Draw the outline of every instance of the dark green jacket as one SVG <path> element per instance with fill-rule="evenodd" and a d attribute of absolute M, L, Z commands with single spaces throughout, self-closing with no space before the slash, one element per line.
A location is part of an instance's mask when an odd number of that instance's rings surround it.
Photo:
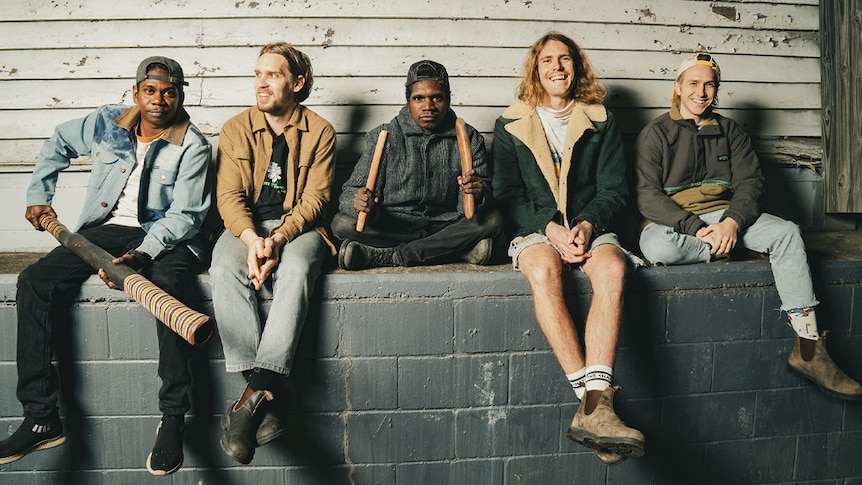
<path fill-rule="evenodd" d="M 570 228 L 578 221 L 585 220 L 592 224 L 594 237 L 608 231 L 612 222 L 624 209 L 628 194 L 622 141 L 613 116 L 603 105 L 576 105 L 569 122 L 562 165 L 558 182 L 549 146 L 535 108 L 520 102 L 508 108 L 496 122 L 493 143 L 493 195 L 507 219 L 512 236 L 520 236 L 543 231 L 551 220 Z"/>

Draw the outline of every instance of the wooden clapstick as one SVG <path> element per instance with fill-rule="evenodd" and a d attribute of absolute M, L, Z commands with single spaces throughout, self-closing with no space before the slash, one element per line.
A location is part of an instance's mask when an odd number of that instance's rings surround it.
<path fill-rule="evenodd" d="M 48 214 L 42 214 L 39 219 L 40 225 L 60 242 L 62 246 L 75 254 L 95 269 L 103 269 L 110 280 L 116 284 L 122 284 L 124 292 L 147 309 L 160 321 L 192 345 L 200 345 L 209 340 L 213 332 L 213 323 L 209 317 L 190 308 L 126 265 L 112 263 L 114 256 L 82 236 L 69 230 L 54 217 Z"/>
<path fill-rule="evenodd" d="M 366 185 L 369 190 L 374 191 L 382 157 L 385 145 L 388 135 L 388 131 L 385 130 L 381 130 L 376 144 L 372 160 Z M 356 230 L 358 232 L 363 232 L 368 214 L 367 212 L 360 212 L 357 217 Z"/>
<path fill-rule="evenodd" d="M 464 176 L 473 169 L 472 151 L 465 121 L 460 117 L 456 119 L 456 135 L 460 154 L 461 162 L 462 176 Z M 475 199 L 473 194 L 464 193 L 463 198 L 464 214 L 467 219 L 472 219 L 475 212 Z"/>

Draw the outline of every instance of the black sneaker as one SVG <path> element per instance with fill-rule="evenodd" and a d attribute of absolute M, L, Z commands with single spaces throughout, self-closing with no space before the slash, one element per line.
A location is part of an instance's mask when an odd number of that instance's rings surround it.
<path fill-rule="evenodd" d="M 346 240 L 341 243 L 338 253 L 338 264 L 341 269 L 350 270 L 358 270 L 379 267 L 388 267 L 401 266 L 401 262 L 395 248 L 379 248 L 363 244 L 356 241 Z"/>
<path fill-rule="evenodd" d="M 16 461 L 28 454 L 36 451 L 48 449 L 61 445 L 66 441 L 66 436 L 63 432 L 61 420 L 57 416 L 46 424 L 38 425 L 33 417 L 25 417 L 24 421 L 10 437 L 0 442 L 0 465 Z"/>
<path fill-rule="evenodd" d="M 183 415 L 164 415 L 157 428 L 157 436 L 152 451 L 147 457 L 146 466 L 148 471 L 153 475 L 160 476 L 168 475 L 175 472 L 181 467 L 184 458 L 183 451 L 184 419 Z"/>

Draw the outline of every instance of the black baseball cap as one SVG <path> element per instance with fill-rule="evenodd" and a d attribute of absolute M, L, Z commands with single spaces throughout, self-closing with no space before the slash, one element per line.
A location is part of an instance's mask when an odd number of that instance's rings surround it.
<path fill-rule="evenodd" d="M 441 64 L 430 60 L 421 60 L 411 65 L 409 69 L 405 86 L 408 87 L 417 82 L 423 80 L 432 80 L 436 81 L 443 86 L 448 87 L 449 83 L 448 74 L 445 67 Z"/>
<path fill-rule="evenodd" d="M 184 82 L 184 76 L 182 68 L 175 60 L 161 56 L 154 56 L 144 59 L 138 66 L 136 78 L 136 85 L 147 79 L 159 80 L 171 83 L 181 90 L 183 89 L 183 86 L 188 86 L 188 82 Z M 166 76 L 148 74 L 148 68 L 154 64 L 161 65 L 167 69 L 168 75 Z"/>

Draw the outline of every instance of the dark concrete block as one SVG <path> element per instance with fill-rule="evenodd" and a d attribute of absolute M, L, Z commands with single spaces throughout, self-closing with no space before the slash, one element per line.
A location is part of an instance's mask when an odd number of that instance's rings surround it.
<path fill-rule="evenodd" d="M 851 325 L 853 302 L 853 287 L 841 285 L 829 285 L 816 290 L 818 299 L 821 303 L 816 308 L 819 329 L 829 331 L 833 336 L 838 337 L 850 336 L 851 330 Z"/>
<path fill-rule="evenodd" d="M 667 342 L 673 343 L 713 342 L 732 340 L 744 340 L 758 338 L 760 331 L 760 320 L 762 312 L 762 298 L 759 290 L 746 288 L 738 289 L 730 288 L 710 291 L 680 291 L 668 295 L 667 334 Z"/>
<path fill-rule="evenodd" d="M 509 403 L 515 405 L 544 404 L 549 403 L 554 404 L 574 402 L 577 398 L 564 373 L 550 351 L 543 352 L 515 353 L 510 356 L 510 364 Z"/>
<path fill-rule="evenodd" d="M 150 313 L 142 306 L 133 302 L 110 305 L 107 310 L 109 324 L 108 328 L 108 336 L 110 343 L 111 359 L 158 359 L 159 352 L 156 325 L 163 325 Z"/>
<path fill-rule="evenodd" d="M 664 439 L 679 443 L 692 443 L 742 439 L 754 436 L 756 395 L 753 391 L 747 393 L 715 393 L 669 398 L 664 401 L 661 423 Z"/>
<path fill-rule="evenodd" d="M 733 441 L 705 445 L 704 474 L 704 483 L 716 484 L 743 483 L 789 483 L 793 481 L 793 465 L 796 458 L 796 438 L 753 439 Z"/>
<path fill-rule="evenodd" d="M 713 377 L 713 361 L 714 357 L 713 344 L 676 344 L 649 347 L 649 348 L 620 349 L 615 368 L 615 380 L 624 386 L 625 395 L 633 397 L 646 397 L 669 396 L 706 392 L 710 390 Z"/>
<path fill-rule="evenodd" d="M 55 330 L 55 341 L 57 345 L 61 343 L 71 345 L 64 348 L 55 347 L 55 355 L 61 355 L 65 351 L 71 352 L 74 358 L 82 360 L 93 359 L 106 359 L 110 354 L 109 339 L 107 330 L 109 320 L 104 306 L 100 304 L 84 303 L 79 303 L 72 306 L 69 312 L 70 326 L 64 330 Z"/>
<path fill-rule="evenodd" d="M 346 344 L 342 341 L 345 321 L 343 305 L 339 302 L 325 301 L 312 303 L 317 305 L 313 312 L 309 313 L 303 328 L 294 359 L 304 360 L 339 356 L 339 349 Z"/>
<path fill-rule="evenodd" d="M 359 357 L 347 359 L 324 359 L 297 362 L 292 373 L 292 380 L 296 386 L 302 412 L 337 411 L 345 409 L 358 410 L 376 410 L 393 409 L 398 407 L 398 389 L 397 358 L 368 358 Z"/>
<path fill-rule="evenodd" d="M 0 380 L 3 384 L 3 389 L 7 391 L 0 393 L 0 409 L 2 409 L 4 418 L 8 416 L 13 417 L 22 416 L 23 412 L 23 408 L 17 399 L 15 391 L 17 383 L 17 366 L 15 362 L 0 362 Z M 19 418 L 13 421 L 14 428 L 10 432 L 14 432 L 14 430 L 20 422 Z M 7 435 L 1 431 L 0 432 L 0 440 L 5 439 Z M 0 427 L 1 430 L 5 428 Z"/>
<path fill-rule="evenodd" d="M 792 386 L 798 384 L 798 378 L 789 373 L 786 366 L 787 359 L 792 341 L 787 339 L 781 340 L 760 340 L 741 342 L 715 343 L 715 360 L 713 390 L 718 391 L 729 391 L 766 389 Z"/>
<path fill-rule="evenodd" d="M 112 362 L 86 362 L 75 365 L 75 370 L 78 376 L 74 384 L 75 398 L 86 416 L 111 416 L 148 415 L 161 416 L 158 407 L 158 392 L 162 382 L 157 376 L 157 363 L 152 361 L 134 362 L 110 361 Z"/>
<path fill-rule="evenodd" d="M 821 433 L 829 433 L 841 431 L 844 414 L 844 403 L 826 395 L 813 387 L 806 388 L 759 392 L 757 402 L 756 423 L 754 436 L 761 437 L 794 436 Z"/>
<path fill-rule="evenodd" d="M 411 357 L 403 357 L 398 360 L 398 404 L 401 409 L 422 409 L 455 408 L 506 404 L 508 393 L 508 357 L 503 354 L 484 354 L 479 356 Z"/>
<path fill-rule="evenodd" d="M 546 454 L 559 452 L 560 408 L 555 406 L 531 406 L 529 407 L 503 407 L 477 408 L 458 411 L 456 415 L 456 435 L 457 443 L 455 451 L 458 458 L 480 458 L 485 457 Z"/>
<path fill-rule="evenodd" d="M 397 465 L 397 475 L 400 483 L 407 483 L 411 485 L 469 484 L 503 484 L 503 460 L 463 460 L 457 459 L 452 461 L 424 463 L 410 463 Z M 367 482 L 376 484 L 380 482 Z"/>
<path fill-rule="evenodd" d="M 139 470 L 105 470 L 95 471 L 70 469 L 56 472 L 27 472 L 3 473 L 4 484 L 13 485 L 40 485 L 63 484 L 110 485 L 122 484 L 127 485 L 149 485 L 153 483 L 154 477 L 143 468 Z"/>
<path fill-rule="evenodd" d="M 527 296 L 517 297 L 469 299 L 455 302 L 455 339 L 457 352 L 491 352 L 548 349 L 548 344 L 536 321 L 532 298 Z"/>
<path fill-rule="evenodd" d="M 608 467 L 598 461 L 593 451 L 573 454 L 519 457 L 513 458 L 507 462 L 504 471 L 504 485 L 561 484 L 575 483 L 594 484 L 606 483 L 606 475 Z"/>
<path fill-rule="evenodd" d="M 850 479 L 862 477 L 862 462 L 859 458 L 859 444 L 862 440 L 862 432 L 856 431 L 821 435 L 801 436 L 797 438 L 797 445 L 796 456 L 805 458 L 796 460 L 794 470 L 796 480 Z"/>
<path fill-rule="evenodd" d="M 376 463 L 407 462 L 450 459 L 454 457 L 454 413 L 450 411 L 429 410 L 406 412 L 363 412 L 350 414 L 348 421 L 348 434 L 345 438 L 350 444 L 350 456 L 354 463 Z"/>
<path fill-rule="evenodd" d="M 342 336 L 344 346 L 341 350 L 342 355 L 356 356 L 421 355 L 438 355 L 452 352 L 454 331 L 452 301 L 416 300 L 407 305 L 400 301 L 360 301 L 343 303 L 345 317 Z"/>
<path fill-rule="evenodd" d="M 248 467 L 210 470 L 190 469 L 184 465 L 182 469 L 169 477 L 173 485 L 199 485 L 203 483 L 214 483 L 233 484 L 248 483 L 282 485 L 286 483 L 285 478 L 286 471 L 282 468 L 262 468 Z M 157 483 L 158 478 L 149 475 L 149 484 Z"/>
<path fill-rule="evenodd" d="M 16 305 L 8 303 L 0 303 L 0 332 L 4 336 L 0 341 L 0 362 L 5 361 L 15 361 L 17 352 L 17 309 Z"/>
<path fill-rule="evenodd" d="M 666 334 L 667 295 L 662 292 L 648 292 L 635 289 L 630 283 L 625 296 L 623 319 L 620 330 L 619 347 L 637 347 L 658 344 L 665 342 Z"/>

